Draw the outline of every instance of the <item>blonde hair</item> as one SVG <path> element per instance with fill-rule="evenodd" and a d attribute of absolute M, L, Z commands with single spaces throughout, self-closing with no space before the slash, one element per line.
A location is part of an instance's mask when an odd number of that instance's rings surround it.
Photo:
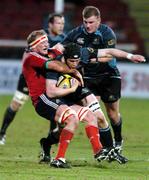
<path fill-rule="evenodd" d="M 47 35 L 47 33 L 42 29 L 38 30 L 36 30 L 30 33 L 27 38 L 27 43 L 28 45 L 32 43 L 34 41 L 39 37 L 45 35 Z"/>

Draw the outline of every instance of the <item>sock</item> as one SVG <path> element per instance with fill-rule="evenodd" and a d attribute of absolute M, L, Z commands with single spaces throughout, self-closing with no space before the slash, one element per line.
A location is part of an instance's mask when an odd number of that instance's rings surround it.
<path fill-rule="evenodd" d="M 50 124 L 50 131 L 52 131 L 57 128 L 57 123 L 54 121 L 53 120 Z"/>
<path fill-rule="evenodd" d="M 86 132 L 86 133 L 89 139 L 92 146 L 92 147 L 94 154 L 96 154 L 101 150 L 102 146 L 101 142 L 100 141 L 98 130 L 98 128 L 94 126 L 88 126 L 85 128 Z"/>
<path fill-rule="evenodd" d="M 14 111 L 9 107 L 8 107 L 5 112 L 4 116 L 3 121 L 0 132 L 2 134 L 6 134 L 6 131 L 8 127 L 13 120 L 16 114 L 16 111 Z"/>
<path fill-rule="evenodd" d="M 51 132 L 49 133 L 47 139 L 46 137 L 47 141 L 47 142 L 49 145 L 56 144 L 59 142 L 60 134 L 60 132 L 58 131 L 54 132 Z"/>
<path fill-rule="evenodd" d="M 47 137 L 48 138 L 42 138 L 40 141 L 40 143 L 42 143 L 44 150 L 45 155 L 49 156 L 51 147 L 51 145 L 56 144 L 59 142 L 59 138 L 60 134 L 59 131 L 55 131 L 57 132 L 50 132 Z"/>
<path fill-rule="evenodd" d="M 58 152 L 56 158 L 57 159 L 66 157 L 65 156 L 65 154 L 69 144 L 73 136 L 73 133 L 66 129 L 63 129 L 61 133 L 59 143 Z"/>
<path fill-rule="evenodd" d="M 122 120 L 120 116 L 120 119 L 118 123 L 117 124 L 113 124 L 113 123 L 111 120 L 111 125 L 113 129 L 114 133 L 114 137 L 115 141 L 120 142 L 122 141 L 122 133 L 121 135 L 122 127 Z"/>
<path fill-rule="evenodd" d="M 107 128 L 103 128 L 99 129 L 100 139 L 101 142 L 104 148 L 108 148 L 113 147 L 113 141 L 111 131 L 109 125 Z"/>
<path fill-rule="evenodd" d="M 50 154 L 51 145 L 48 143 L 47 138 L 43 138 L 40 140 L 40 144 L 41 144 L 44 151 L 44 154 L 47 156 L 51 155 Z"/>

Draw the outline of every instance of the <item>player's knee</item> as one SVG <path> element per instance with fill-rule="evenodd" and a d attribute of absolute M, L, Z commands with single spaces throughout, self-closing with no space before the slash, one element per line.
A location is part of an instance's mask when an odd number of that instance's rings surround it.
<path fill-rule="evenodd" d="M 73 110 L 73 114 L 70 116 L 69 117 L 66 122 L 68 126 L 72 126 L 71 127 L 75 129 L 73 130 L 77 129 L 78 126 L 80 121 L 79 120 L 79 119 L 76 112 Z M 71 112 L 72 112 L 72 111 L 71 110 Z"/>
<path fill-rule="evenodd" d="M 97 125 L 97 119 L 94 115 L 93 112 L 91 112 L 89 108 L 85 107 L 84 107 L 80 108 L 80 109 L 77 114 L 78 114 L 78 117 L 80 121 L 87 122 L 85 123 L 92 125 L 90 124 L 94 125 Z"/>
<path fill-rule="evenodd" d="M 65 109 L 61 114 L 58 120 L 58 123 L 63 124 L 70 122 L 75 123 L 73 124 L 78 124 L 79 120 L 78 120 L 76 112 L 72 109 L 68 107 L 68 108 Z"/>
<path fill-rule="evenodd" d="M 83 121 L 86 120 L 86 121 L 90 118 L 88 117 L 87 116 L 88 112 L 90 112 L 90 109 L 87 107 L 82 107 L 78 110 L 77 114 L 79 121 Z"/>
<path fill-rule="evenodd" d="M 94 113 L 98 121 L 98 125 L 100 128 L 104 128 L 108 127 L 108 123 L 104 114 L 102 111 L 103 110 L 99 110 Z"/>
<path fill-rule="evenodd" d="M 20 109 L 18 108 L 21 108 L 27 100 L 28 100 L 29 96 L 19 91 L 16 91 L 15 93 L 12 101 L 11 104 L 12 109 L 16 110 L 16 111 Z"/>
<path fill-rule="evenodd" d="M 107 111 L 107 114 L 110 120 L 114 121 L 118 119 L 119 119 L 119 113 L 116 111 Z"/>
<path fill-rule="evenodd" d="M 22 105 L 14 100 L 13 99 L 10 105 L 10 108 L 15 112 L 16 112 L 20 109 Z"/>

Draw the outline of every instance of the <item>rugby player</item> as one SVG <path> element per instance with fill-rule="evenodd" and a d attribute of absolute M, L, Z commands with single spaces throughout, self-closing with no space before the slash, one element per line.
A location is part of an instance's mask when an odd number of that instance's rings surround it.
<path fill-rule="evenodd" d="M 11 101 L 9 105 L 6 109 L 4 114 L 0 131 L 0 145 L 4 145 L 6 140 L 6 132 L 9 126 L 14 119 L 17 113 L 24 104 L 28 99 L 29 98 L 28 93 L 28 88 L 26 84 L 26 82 L 22 73 L 21 73 L 17 84 L 17 88 Z M 64 32 L 63 34 L 65 20 L 63 15 L 58 13 L 51 13 L 53 14 L 49 14 L 48 21 L 48 29 L 45 30 L 48 35 L 48 38 L 50 46 L 51 47 L 55 45 L 59 42 L 62 41 L 65 36 Z M 53 128 L 52 126 L 51 128 Z"/>
<path fill-rule="evenodd" d="M 103 101 L 107 112 L 108 117 L 109 117 L 114 134 L 115 148 L 121 153 L 123 140 L 122 135 L 122 118 L 120 114 L 119 105 L 121 94 L 121 79 L 119 71 L 116 65 L 116 59 L 114 56 L 111 61 L 106 62 L 107 60 L 105 57 L 103 60 L 106 63 L 100 63 L 97 58 L 87 59 L 84 54 L 82 57 L 82 63 L 84 67 L 84 72 L 83 76 L 85 85 L 95 94 L 98 99 Z M 99 9 L 93 6 L 86 6 L 82 12 L 83 20 L 83 24 L 75 28 L 69 32 L 65 38 L 62 43 L 67 44 L 71 42 L 77 43 L 79 45 L 83 48 L 88 46 L 92 52 L 92 49 L 96 49 L 115 48 L 116 42 L 116 37 L 114 33 L 111 28 L 106 25 L 101 23 L 101 18 Z M 107 133 L 110 133 L 110 129 L 107 122 L 105 118 L 100 120 L 100 130 L 99 128 L 101 139 L 102 143 L 106 137 Z M 143 57 L 139 58 L 131 54 L 127 54 L 127 58 L 131 61 L 136 62 L 133 58 L 137 59 L 137 62 L 142 62 Z M 102 61 L 101 57 L 100 61 Z"/>

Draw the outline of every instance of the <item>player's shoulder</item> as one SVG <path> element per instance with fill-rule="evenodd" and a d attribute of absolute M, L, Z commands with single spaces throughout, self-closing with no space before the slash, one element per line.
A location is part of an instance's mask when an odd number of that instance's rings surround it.
<path fill-rule="evenodd" d="M 29 53 L 28 51 L 28 56 L 31 57 L 39 58 L 45 60 L 47 60 L 47 58 L 43 56 L 36 52 L 32 51 L 30 51 Z"/>
<path fill-rule="evenodd" d="M 72 30 L 67 33 L 69 34 L 78 34 L 82 33 L 83 29 L 83 27 L 82 26 L 78 26 L 72 29 Z"/>
<path fill-rule="evenodd" d="M 97 29 L 100 30 L 101 33 L 106 33 L 104 32 L 113 33 L 113 31 L 108 25 L 104 24 L 100 24 L 99 28 Z"/>
<path fill-rule="evenodd" d="M 59 35 L 61 38 L 65 38 L 66 34 L 67 33 L 63 33 Z"/>
<path fill-rule="evenodd" d="M 104 38 L 113 39 L 113 38 L 116 39 L 116 36 L 114 32 L 109 26 L 105 24 L 101 24 L 98 29 Z"/>

